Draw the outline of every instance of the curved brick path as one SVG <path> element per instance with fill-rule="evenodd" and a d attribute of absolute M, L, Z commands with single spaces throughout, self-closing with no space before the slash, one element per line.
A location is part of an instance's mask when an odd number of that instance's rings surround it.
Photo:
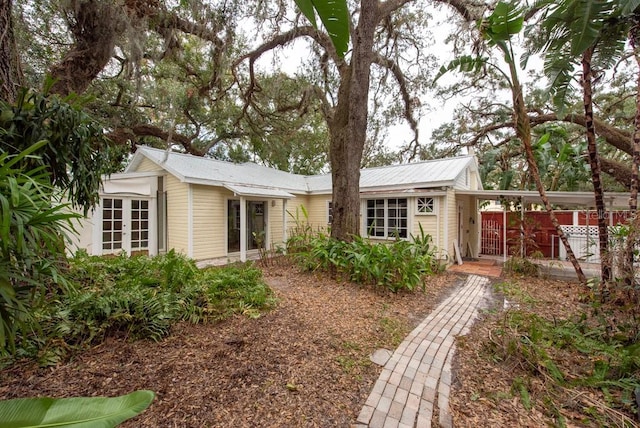
<path fill-rule="evenodd" d="M 477 316 L 479 308 L 488 295 L 489 278 L 476 275 L 469 275 L 462 286 L 451 296 L 442 302 L 425 320 L 408 335 L 384 366 L 382 372 L 357 419 L 356 428 L 368 427 L 373 428 L 430 428 L 435 408 L 438 409 L 438 421 L 441 427 L 452 427 L 452 419 L 448 409 L 448 401 L 451 384 L 451 363 L 455 348 L 454 341 L 456 336 L 465 334 Z"/>

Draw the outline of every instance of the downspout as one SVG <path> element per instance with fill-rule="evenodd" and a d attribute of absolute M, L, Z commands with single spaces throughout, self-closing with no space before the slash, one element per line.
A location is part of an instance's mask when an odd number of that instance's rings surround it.
<path fill-rule="evenodd" d="M 287 233 L 287 199 L 283 198 L 282 223 L 283 232 L 282 233 L 282 239 L 284 247 L 286 254 L 287 238 L 288 240 Z"/>

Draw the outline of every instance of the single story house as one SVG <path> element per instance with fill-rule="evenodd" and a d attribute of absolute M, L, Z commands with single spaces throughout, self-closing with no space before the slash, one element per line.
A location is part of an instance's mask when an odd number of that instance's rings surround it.
<path fill-rule="evenodd" d="M 125 251 L 130 254 L 142 253 L 153 255 L 173 249 L 197 260 L 222 258 L 245 260 L 261 248 L 274 248 L 286 242 L 296 224 L 296 215 L 314 228 L 328 228 L 332 220 L 332 180 L 330 174 L 310 176 L 297 175 L 250 163 L 236 164 L 140 146 L 124 172 L 112 175 L 104 180 L 100 196 L 100 203 L 84 222 L 74 243 L 76 248 L 83 248 L 95 256 Z M 482 189 L 475 156 L 462 156 L 416 163 L 362 169 L 360 185 L 361 211 L 360 234 L 376 240 L 409 239 L 422 229 L 431 236 L 442 257 L 452 262 L 457 254 L 474 257 L 478 255 L 480 244 L 480 225 L 477 199 L 471 194 Z M 302 219 L 302 206 L 308 215 Z"/>

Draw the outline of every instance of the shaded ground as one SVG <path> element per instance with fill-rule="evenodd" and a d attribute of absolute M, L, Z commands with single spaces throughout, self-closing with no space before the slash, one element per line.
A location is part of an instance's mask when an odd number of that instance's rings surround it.
<path fill-rule="evenodd" d="M 25 364 L 0 373 L 0 398 L 38 396 L 118 395 L 137 389 L 152 389 L 158 394 L 150 409 L 123 427 L 259 427 L 292 426 L 347 427 L 354 421 L 381 369 L 368 360 L 371 351 L 381 347 L 395 348 L 409 331 L 422 320 L 456 281 L 450 274 L 429 279 L 426 293 L 402 293 L 393 295 L 351 285 L 340 284 L 280 266 L 268 268 L 264 275 L 279 299 L 277 308 L 255 320 L 238 316 L 216 325 L 178 325 L 170 337 L 159 343 L 143 341 L 132 343 L 123 338 L 113 338 L 75 357 L 72 361 L 54 368 L 41 369 Z"/>

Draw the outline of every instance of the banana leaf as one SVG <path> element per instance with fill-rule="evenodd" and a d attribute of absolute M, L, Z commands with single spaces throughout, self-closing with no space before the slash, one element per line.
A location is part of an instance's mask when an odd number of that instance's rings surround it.
<path fill-rule="evenodd" d="M 154 399 L 154 392 L 146 390 L 139 390 L 126 395 L 115 397 L 89 397 L 55 398 L 44 397 L 15 399 L 0 401 L 0 426 L 4 428 L 50 427 L 97 428 L 109 428 L 114 427 L 126 420 L 136 416 L 146 409 Z"/>

